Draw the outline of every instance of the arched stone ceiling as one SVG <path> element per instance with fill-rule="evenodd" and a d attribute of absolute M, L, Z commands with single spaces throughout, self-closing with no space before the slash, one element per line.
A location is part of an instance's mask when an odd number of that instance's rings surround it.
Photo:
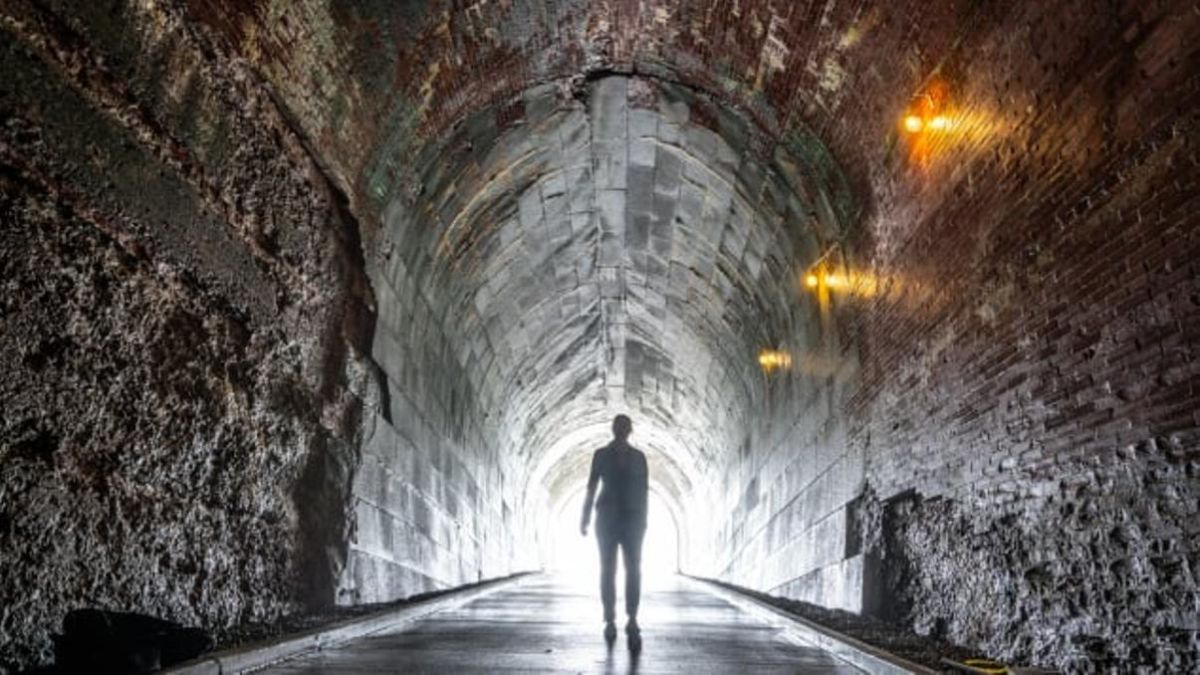
<path fill-rule="evenodd" d="M 814 306 L 797 287 L 798 276 L 837 235 L 842 227 L 829 205 L 829 158 L 811 137 L 780 144 L 736 114 L 724 112 L 714 125 L 692 113 L 712 109 L 713 101 L 691 89 L 648 78 L 605 75 L 573 88 L 548 85 L 525 91 L 517 102 L 525 114 L 506 130 L 497 129 L 495 110 L 479 111 L 464 121 L 420 174 L 423 191 L 413 200 L 397 197 L 388 206 L 379 244 L 384 254 L 378 281 L 400 290 L 415 284 L 443 314 L 442 325 L 469 377 L 482 412 L 500 417 L 501 445 L 523 475 L 546 483 L 553 493 L 565 475 L 577 481 L 589 451 L 607 440 L 610 417 L 626 410 L 634 415 L 639 439 L 651 450 L 661 484 L 677 498 L 688 489 L 688 473 L 710 466 L 716 454 L 739 448 L 764 389 L 756 360 L 758 349 L 789 343 L 803 349 L 819 330 Z"/>
<path fill-rule="evenodd" d="M 720 107 L 706 112 L 712 123 L 724 108 L 734 107 L 768 133 L 778 136 L 802 126 L 814 130 L 854 173 L 863 151 L 856 132 L 865 127 L 877 133 L 866 138 L 881 139 L 893 125 L 893 114 L 928 70 L 921 65 L 922 52 L 938 53 L 977 25 L 978 3 L 954 0 L 925 3 L 919 16 L 907 16 L 905 7 L 829 0 L 651 0 L 634 3 L 623 0 L 455 0 L 326 2 L 321 0 L 187 0 L 192 16 L 221 35 L 264 74 L 326 164 L 354 200 L 382 207 L 393 193 L 418 193 L 422 184 L 410 171 L 412 159 L 436 151 L 436 140 L 477 112 L 494 108 L 500 128 L 521 118 L 520 95 L 534 86 L 555 82 L 578 85 L 599 72 L 640 74 L 682 84 L 711 95 Z M 860 86 L 898 76 L 907 84 L 882 90 Z M 904 43 L 909 27 L 924 26 L 920 45 Z"/>
<path fill-rule="evenodd" d="M 191 12 L 228 38 L 263 73 L 369 225 L 365 240 L 376 281 L 399 293 L 422 292 L 468 378 L 480 415 L 499 421 L 501 447 L 523 479 L 555 487 L 580 472 L 588 451 L 606 440 L 611 415 L 625 410 L 636 416 L 638 440 L 653 452 L 663 488 L 678 497 L 717 455 L 740 448 L 765 389 L 754 357 L 759 348 L 815 341 L 819 318 L 795 287 L 797 274 L 838 241 L 861 207 L 833 157 L 805 120 L 839 97 L 802 63 L 825 64 L 854 45 L 845 36 L 875 20 L 856 11 L 788 3 L 593 3 L 585 2 L 373 3 L 263 2 L 253 6 L 219 0 L 191 0 Z M 837 18 L 843 29 L 812 32 L 808 24 Z"/>

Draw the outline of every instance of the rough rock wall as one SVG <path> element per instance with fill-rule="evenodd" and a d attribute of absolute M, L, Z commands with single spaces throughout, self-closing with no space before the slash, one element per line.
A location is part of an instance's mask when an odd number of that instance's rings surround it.
<path fill-rule="evenodd" d="M 84 605 L 138 611 L 216 629 L 333 601 L 357 438 L 362 380 L 355 351 L 371 328 L 355 225 L 254 78 L 221 55 L 170 11 L 154 5 L 4 2 L 0 7 L 0 267 L 0 450 L 0 669 L 46 661 L 50 637 L 67 611 Z"/>

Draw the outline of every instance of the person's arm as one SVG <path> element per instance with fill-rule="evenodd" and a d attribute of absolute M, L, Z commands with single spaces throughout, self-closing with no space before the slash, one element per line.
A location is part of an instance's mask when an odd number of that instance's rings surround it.
<path fill-rule="evenodd" d="M 648 462 L 645 454 L 639 451 L 641 468 L 640 477 L 639 494 L 641 501 L 641 506 L 644 514 L 648 509 Z"/>
<path fill-rule="evenodd" d="M 599 467 L 599 458 L 600 452 L 596 451 L 593 456 L 587 487 L 581 522 L 580 530 L 582 535 L 586 537 L 596 490 L 600 478 Z"/>

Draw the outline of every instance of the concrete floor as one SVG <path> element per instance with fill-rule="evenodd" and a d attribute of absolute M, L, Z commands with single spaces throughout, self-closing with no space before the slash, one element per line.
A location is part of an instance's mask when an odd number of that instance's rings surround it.
<path fill-rule="evenodd" d="M 602 637 L 598 593 L 583 585 L 548 576 L 540 576 L 453 610 L 440 612 L 409 626 L 402 632 L 378 635 L 268 669 L 269 673 L 513 673 L 797 673 L 848 674 L 861 672 L 822 650 L 789 641 L 782 632 L 709 593 L 699 585 L 674 577 L 664 579 L 644 593 L 641 617 L 644 644 L 639 656 L 629 653 L 623 632 L 611 649 Z"/>

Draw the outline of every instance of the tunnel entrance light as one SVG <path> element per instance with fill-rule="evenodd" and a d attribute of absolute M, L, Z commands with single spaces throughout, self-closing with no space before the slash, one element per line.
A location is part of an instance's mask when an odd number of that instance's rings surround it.
<path fill-rule="evenodd" d="M 550 539 L 549 559 L 543 561 L 544 567 L 565 582 L 580 588 L 594 589 L 599 577 L 599 560 L 594 525 L 587 537 L 581 536 L 579 530 L 579 511 L 585 495 L 580 491 L 562 502 L 548 535 Z M 679 526 L 658 490 L 651 489 L 648 496 L 647 529 L 643 542 L 642 557 L 643 591 L 668 586 L 671 576 L 681 568 Z M 618 579 L 623 579 L 624 571 L 622 566 Z M 618 594 L 623 585 L 618 582 Z M 599 596 L 594 599 L 599 608 Z"/>

